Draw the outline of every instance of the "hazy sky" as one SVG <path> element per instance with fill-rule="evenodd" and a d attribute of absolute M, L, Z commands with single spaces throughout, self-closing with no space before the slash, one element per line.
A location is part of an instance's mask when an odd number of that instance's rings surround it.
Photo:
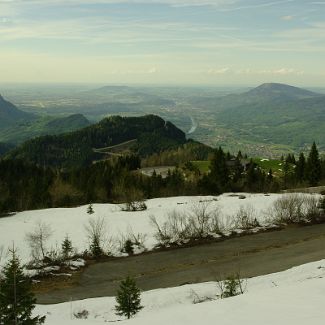
<path fill-rule="evenodd" d="M 283 82 L 296 85 L 325 86 L 325 1 L 289 0 L 138 0 L 0 0 L 0 82 L 72 82 L 168 84 L 255 85 L 264 82 Z"/>

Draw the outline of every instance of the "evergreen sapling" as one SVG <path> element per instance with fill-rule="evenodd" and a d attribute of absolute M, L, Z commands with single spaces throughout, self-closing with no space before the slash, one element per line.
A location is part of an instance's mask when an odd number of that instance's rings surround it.
<path fill-rule="evenodd" d="M 116 299 L 117 305 L 115 306 L 116 314 L 120 316 L 125 316 L 129 319 L 137 313 L 144 307 L 141 304 L 141 296 L 140 289 L 138 288 L 134 279 L 128 276 L 125 280 L 121 281 L 120 287 L 117 294 Z"/>
<path fill-rule="evenodd" d="M 16 254 L 15 250 L 11 251 L 12 256 L 10 261 L 6 265 L 3 270 L 3 276 L 0 281 L 0 325 L 32 325 L 43 324 L 45 321 L 45 316 L 42 317 L 38 316 L 33 317 L 32 312 L 35 307 L 36 299 L 31 290 L 31 282 L 29 278 L 24 275 L 19 259 Z"/>

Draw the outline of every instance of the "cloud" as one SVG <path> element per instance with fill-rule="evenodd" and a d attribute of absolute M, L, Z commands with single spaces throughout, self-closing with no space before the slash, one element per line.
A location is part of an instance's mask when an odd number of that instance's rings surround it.
<path fill-rule="evenodd" d="M 290 21 L 294 19 L 294 17 L 290 15 L 286 15 L 288 16 L 282 16 L 281 19 L 285 21 Z"/>
<path fill-rule="evenodd" d="M 149 69 L 148 72 L 150 74 L 154 74 L 158 72 L 157 68 L 155 67 L 153 67 Z"/>
<path fill-rule="evenodd" d="M 230 68 L 226 67 L 224 68 L 214 69 L 210 69 L 208 70 L 208 74 L 213 75 L 219 75 L 226 74 L 230 72 L 232 72 L 232 70 Z"/>
<path fill-rule="evenodd" d="M 290 75 L 299 76 L 304 74 L 304 71 L 298 70 L 291 68 L 266 69 L 261 69 L 241 68 L 237 69 L 227 68 L 221 68 L 217 69 L 213 68 L 206 71 L 210 75 L 222 75 L 226 74 L 233 75 L 263 75 L 284 76 L 288 76 Z"/>
<path fill-rule="evenodd" d="M 29 0 L 28 2 L 24 0 L 0 0 L 0 4 L 3 3 L 8 3 L 31 4 L 40 4 L 44 5 L 63 4 L 113 4 L 121 3 L 134 4 L 166 4 L 176 6 L 197 6 L 210 5 L 215 6 L 228 5 L 232 5 L 240 0 Z"/>
<path fill-rule="evenodd" d="M 279 68 L 281 69 L 267 70 L 262 70 L 257 73 L 263 74 L 278 75 L 282 76 L 289 75 L 303 75 L 304 73 L 304 71 L 292 69 L 293 68 Z"/>
<path fill-rule="evenodd" d="M 210 6 L 219 7 L 221 11 L 235 11 L 240 10 L 261 8 L 284 4 L 287 3 L 293 2 L 296 0 L 287 0 L 269 1 L 260 3 L 256 3 L 245 5 L 239 5 L 239 3 L 244 3 L 247 1 L 237 0 L 27 0 L 0 0 L 0 6 L 2 2 L 5 4 L 7 3 L 23 5 L 36 4 L 41 4 L 42 6 L 51 5 L 67 5 L 76 4 L 74 5 L 89 4 L 93 5 L 100 4 L 116 4 L 120 3 L 133 4 L 164 4 L 169 5 L 175 7 L 198 6 Z"/>

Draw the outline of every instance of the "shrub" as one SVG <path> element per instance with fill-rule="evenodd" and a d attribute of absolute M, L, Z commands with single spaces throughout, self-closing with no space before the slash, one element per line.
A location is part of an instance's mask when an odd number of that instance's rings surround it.
<path fill-rule="evenodd" d="M 235 296 L 243 294 L 245 291 L 245 281 L 241 279 L 239 273 L 228 276 L 225 281 L 218 281 L 218 285 L 220 290 L 220 298 L 226 298 Z"/>
<path fill-rule="evenodd" d="M 282 197 L 275 201 L 269 212 L 270 216 L 270 221 L 276 224 L 282 224 L 305 223 L 315 223 L 321 221 L 322 213 L 320 208 L 319 210 L 319 200 L 316 196 L 301 194 L 289 194 Z"/>
<path fill-rule="evenodd" d="M 139 233 L 135 233 L 133 232 L 131 227 L 130 226 L 126 235 L 124 234 L 120 235 L 120 238 L 118 239 L 119 251 L 123 253 L 127 253 L 129 255 L 133 255 L 134 253 L 134 248 L 138 248 L 139 250 L 143 249 L 144 251 L 145 247 L 144 243 L 146 239 L 146 235 Z"/>
<path fill-rule="evenodd" d="M 90 219 L 88 223 L 85 227 L 86 232 L 89 242 L 89 250 L 92 256 L 96 258 L 98 258 L 104 255 L 105 254 L 104 249 L 104 247 L 107 241 L 106 232 L 106 224 L 104 219 L 102 218 L 98 218 L 96 219 Z"/>
<path fill-rule="evenodd" d="M 128 254 L 128 255 L 132 255 L 134 254 L 134 250 L 133 243 L 130 239 L 127 239 L 124 244 L 124 252 Z"/>
<path fill-rule="evenodd" d="M 242 206 L 241 206 L 236 215 L 234 219 L 234 227 L 239 229 L 248 230 L 253 228 L 260 227 L 260 225 L 256 217 L 256 212 L 254 208 L 250 205 L 244 207 Z"/>
<path fill-rule="evenodd" d="M 76 312 L 73 313 L 75 314 L 73 314 L 75 318 L 80 319 L 88 319 L 89 313 L 89 311 L 85 309 L 84 310 Z"/>
<path fill-rule="evenodd" d="M 221 233 L 220 214 L 219 210 L 217 209 L 212 210 L 208 204 L 204 202 L 198 203 L 192 206 L 191 210 L 187 213 L 183 212 L 179 212 L 175 210 L 169 213 L 168 212 L 167 220 L 160 225 L 154 216 L 150 216 L 151 225 L 156 228 L 155 237 L 160 244 L 165 246 L 171 244 L 180 244 L 191 240 L 202 239 L 214 236 Z"/>
<path fill-rule="evenodd" d="M 31 250 L 31 254 L 34 262 L 40 263 L 39 262 L 44 260 L 46 256 L 47 252 L 47 247 L 46 249 L 47 242 L 50 238 L 52 236 L 53 232 L 50 226 L 50 225 L 47 224 L 43 222 L 39 221 L 36 225 L 34 230 L 33 231 L 26 234 L 26 240 Z"/>

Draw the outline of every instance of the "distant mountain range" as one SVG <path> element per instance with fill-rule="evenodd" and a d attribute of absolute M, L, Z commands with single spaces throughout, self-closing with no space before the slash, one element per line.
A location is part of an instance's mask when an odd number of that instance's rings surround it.
<path fill-rule="evenodd" d="M 109 115 L 138 116 L 154 114 L 172 122 L 184 131 L 189 130 L 193 125 L 198 126 L 190 136 L 194 139 L 214 147 L 221 145 L 226 149 L 235 152 L 239 149 L 253 156 L 274 156 L 278 157 L 285 152 L 299 152 L 303 150 L 307 151 L 314 140 L 321 151 L 325 151 L 325 95 L 283 84 L 273 83 L 267 83 L 241 93 L 224 93 L 203 88 L 186 88 L 107 86 L 72 94 L 71 98 L 67 97 L 55 99 L 50 97 L 48 101 L 44 98 L 39 99 L 27 106 L 25 101 L 20 99 L 21 106 L 34 114 L 24 112 L 1 97 L 0 102 L 0 142 L 19 144 L 31 138 L 43 135 L 51 135 L 74 131 L 91 125 L 84 115 L 95 122 Z M 42 116 L 36 115 L 38 111 L 42 112 Z M 38 100 L 43 106 L 37 106 Z"/>
<path fill-rule="evenodd" d="M 65 134 L 40 137 L 30 140 L 13 150 L 7 156 L 7 158 L 16 158 L 35 163 L 42 166 L 73 167 L 83 166 L 104 158 L 111 147 L 126 143 L 130 144 L 127 150 L 143 156 L 145 156 L 179 146 L 187 141 L 184 133 L 174 125 L 155 115 L 148 115 L 141 117 L 125 117 L 115 116 L 104 119 L 98 123 L 74 132 Z"/>
<path fill-rule="evenodd" d="M 298 151 L 306 149 L 315 140 L 321 149 L 325 151 L 325 95 L 316 93 L 303 89 L 282 84 L 272 83 L 267 83 L 241 94 L 228 95 L 223 97 L 202 97 L 194 100 L 195 104 L 201 112 L 195 116 L 200 124 L 210 125 L 204 130 L 201 129 L 202 134 L 193 134 L 199 142 L 210 133 L 210 139 L 221 139 L 213 145 L 223 145 L 233 151 L 241 149 L 252 154 L 261 152 L 265 155 L 271 155 L 280 152 Z"/>
<path fill-rule="evenodd" d="M 48 116 L 38 116 L 35 114 L 28 113 L 21 110 L 11 103 L 7 101 L 0 95 L 0 141 L 4 143 L 17 144 L 37 136 L 53 134 L 59 134 L 76 130 L 87 126 L 91 124 L 82 114 L 74 114 L 62 117 Z"/>
<path fill-rule="evenodd" d="M 253 99 L 274 100 L 279 100 L 283 101 L 288 100 L 298 100 L 302 99 L 319 97 L 322 95 L 307 90 L 292 86 L 284 84 L 274 83 L 265 83 L 249 91 L 245 94 L 240 95 L 243 96 L 247 96 Z"/>

